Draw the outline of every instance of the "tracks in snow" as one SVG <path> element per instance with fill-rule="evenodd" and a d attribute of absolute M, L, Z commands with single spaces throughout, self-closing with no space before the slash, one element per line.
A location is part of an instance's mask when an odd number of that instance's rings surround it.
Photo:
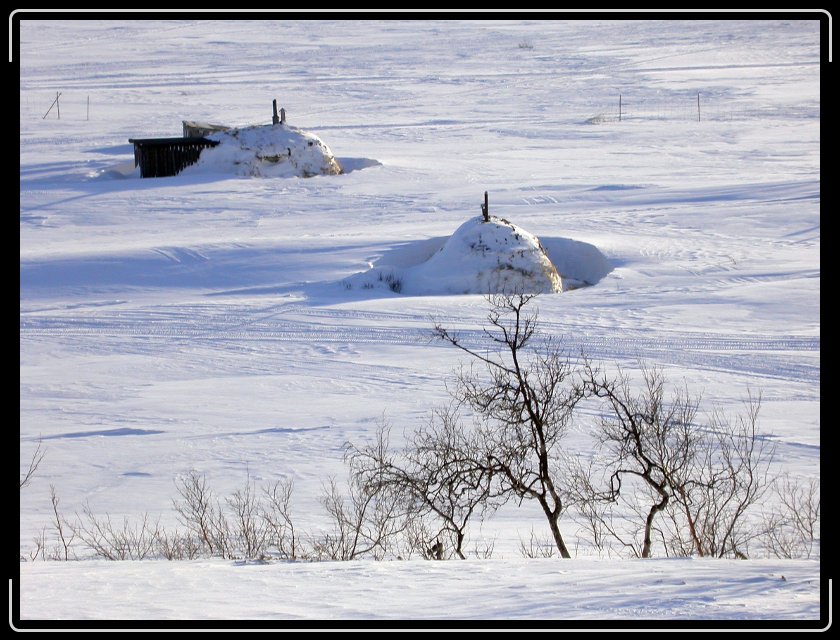
<path fill-rule="evenodd" d="M 184 305 L 131 310 L 101 309 L 87 315 L 71 315 L 37 312 L 21 314 L 20 341 L 54 340 L 88 344 L 93 349 L 107 342 L 110 352 L 124 342 L 127 350 L 132 350 L 141 339 L 146 350 L 163 352 L 171 345 L 185 345 L 237 352 L 244 348 L 257 352 L 277 343 L 291 343 L 305 345 L 392 345 L 419 346 L 435 345 L 432 334 L 432 320 L 419 314 L 308 307 L 300 304 L 287 304 L 258 310 L 245 306 L 213 305 Z M 814 384 L 820 381 L 820 337 L 764 335 L 750 336 L 692 332 L 656 332 L 622 327 L 600 329 L 584 322 L 554 322 L 543 319 L 541 325 L 545 334 L 560 339 L 570 354 L 585 353 L 594 359 L 608 361 L 645 360 L 672 366 L 761 376 Z M 464 345 L 480 349 L 487 345 L 482 330 L 473 324 L 462 330 L 456 328 L 464 322 L 454 317 L 435 318 L 456 331 Z"/>

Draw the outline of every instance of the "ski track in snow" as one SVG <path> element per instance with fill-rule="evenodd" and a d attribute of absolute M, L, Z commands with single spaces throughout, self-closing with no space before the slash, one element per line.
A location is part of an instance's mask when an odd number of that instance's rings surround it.
<path fill-rule="evenodd" d="M 68 318 L 26 314 L 21 318 L 20 331 L 22 343 L 42 337 L 60 341 L 86 340 L 93 349 L 104 338 L 147 338 L 156 342 L 146 343 L 144 351 L 164 351 L 169 344 L 207 345 L 217 349 L 241 347 L 258 348 L 259 343 L 269 341 L 293 342 L 299 344 L 364 344 L 423 345 L 432 341 L 431 327 L 426 319 L 409 317 L 399 314 L 310 309 L 299 306 L 295 309 L 285 309 L 281 314 L 303 316 L 297 320 L 278 319 L 279 312 L 262 319 L 243 320 L 248 314 L 239 309 L 213 308 L 210 314 L 206 306 L 180 305 L 177 313 L 166 314 L 143 310 L 109 315 L 101 312 L 92 318 Z M 544 321 L 541 326 L 544 335 L 561 337 L 563 346 L 571 356 L 582 352 L 596 359 L 640 359 L 688 368 L 728 371 L 809 383 L 820 383 L 820 363 L 808 364 L 801 362 L 801 352 L 819 354 L 820 337 L 742 336 L 696 333 L 672 335 L 661 333 L 656 336 L 626 330 L 612 336 L 592 335 L 585 328 Z M 482 329 L 457 331 L 465 346 L 480 349 L 487 345 Z M 405 321 L 414 320 L 415 327 L 386 326 L 388 320 Z M 354 326 L 347 323 L 353 320 L 364 320 L 377 326 Z M 798 352 L 796 356 L 786 356 L 783 352 Z M 317 323 L 306 322 L 307 317 L 317 319 Z"/>

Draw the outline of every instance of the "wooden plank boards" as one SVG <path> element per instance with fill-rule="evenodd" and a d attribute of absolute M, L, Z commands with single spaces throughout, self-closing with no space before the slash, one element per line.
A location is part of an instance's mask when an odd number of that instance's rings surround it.
<path fill-rule="evenodd" d="M 135 166 L 140 166 L 142 178 L 172 176 L 176 175 L 186 167 L 191 165 L 198 161 L 201 152 L 204 148 L 216 146 L 219 142 L 200 137 L 182 137 L 178 138 L 162 138 L 128 139 L 134 146 Z"/>

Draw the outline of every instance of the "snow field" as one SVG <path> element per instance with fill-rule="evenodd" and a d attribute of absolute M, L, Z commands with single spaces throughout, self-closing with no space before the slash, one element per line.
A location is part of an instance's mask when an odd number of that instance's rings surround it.
<path fill-rule="evenodd" d="M 490 191 L 491 212 L 536 235 L 561 275 L 595 284 L 537 298 L 543 329 L 577 352 L 636 371 L 640 359 L 663 367 L 672 382 L 685 381 L 723 411 L 738 412 L 749 389 L 763 393 L 761 426 L 776 445 L 779 468 L 805 479 L 820 473 L 820 120 L 819 35 L 817 22 L 638 22 L 494 21 L 490 22 L 92 21 L 21 22 L 20 144 L 20 472 L 40 437 L 47 455 L 34 483 L 21 493 L 20 553 L 25 556 L 50 515 L 49 485 L 56 485 L 68 516 L 88 502 L 96 512 L 135 518 L 147 511 L 173 526 L 174 479 L 193 468 L 205 474 L 218 495 L 229 495 L 249 474 L 258 482 L 293 476 L 301 528 L 315 530 L 328 524 L 317 503 L 323 477 L 345 478 L 343 443 L 371 438 L 383 413 L 394 425 L 395 444 L 447 398 L 444 382 L 462 360 L 458 352 L 428 341 L 435 320 L 479 344 L 488 306 L 481 295 L 423 295 L 423 290 L 345 287 L 345 280 L 372 268 L 413 268 L 477 214 L 484 190 Z M 22 563 L 21 617 L 90 618 L 433 617 L 474 618 L 814 619 L 818 617 L 820 562 L 657 560 L 653 564 L 592 558 L 572 521 L 560 523 L 579 555 L 573 562 L 521 560 L 518 540 L 548 528 L 529 505 L 505 509 L 471 533 L 475 541 L 496 541 L 493 560 L 246 566 L 214 561 L 186 563 Z M 143 181 L 124 168 L 132 159 L 128 138 L 178 135 L 182 119 L 245 123 L 268 122 L 274 97 L 286 108 L 290 124 L 317 135 L 334 153 L 345 174 L 307 178 L 235 176 L 196 170 L 170 178 Z M 293 587 L 284 606 L 253 597 L 282 583 Z M 586 423 L 569 434 L 569 448 L 585 452 L 593 447 Z M 653 565 L 664 581 L 646 593 L 635 587 Z M 615 114 L 620 91 L 628 118 L 587 124 L 592 116 Z M 62 91 L 61 120 L 42 117 L 57 91 Z M 539 592 L 554 589 L 566 594 L 570 606 L 545 603 Z M 159 597 L 163 593 L 183 593 L 189 584 L 195 599 Z M 699 91 L 703 121 L 689 118 Z M 384 588 L 412 583 L 417 590 Z"/>

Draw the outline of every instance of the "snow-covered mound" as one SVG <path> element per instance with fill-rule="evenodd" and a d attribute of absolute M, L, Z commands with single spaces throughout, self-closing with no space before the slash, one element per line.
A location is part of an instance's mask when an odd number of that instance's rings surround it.
<path fill-rule="evenodd" d="M 342 173 L 342 169 L 332 152 L 324 142 L 315 135 L 284 123 L 249 126 L 210 134 L 207 138 L 220 141 L 220 145 L 202 150 L 199 161 L 183 172 L 207 171 L 269 177 L 309 177 L 317 175 L 334 175 Z"/>
<path fill-rule="evenodd" d="M 411 266 L 380 265 L 346 279 L 345 286 L 366 289 L 385 287 L 395 292 L 413 295 L 482 294 L 507 292 L 536 293 L 555 293 L 563 290 L 560 276 L 536 237 L 506 220 L 492 216 L 486 222 L 481 215 L 462 224 L 443 245 L 427 259 Z"/>

